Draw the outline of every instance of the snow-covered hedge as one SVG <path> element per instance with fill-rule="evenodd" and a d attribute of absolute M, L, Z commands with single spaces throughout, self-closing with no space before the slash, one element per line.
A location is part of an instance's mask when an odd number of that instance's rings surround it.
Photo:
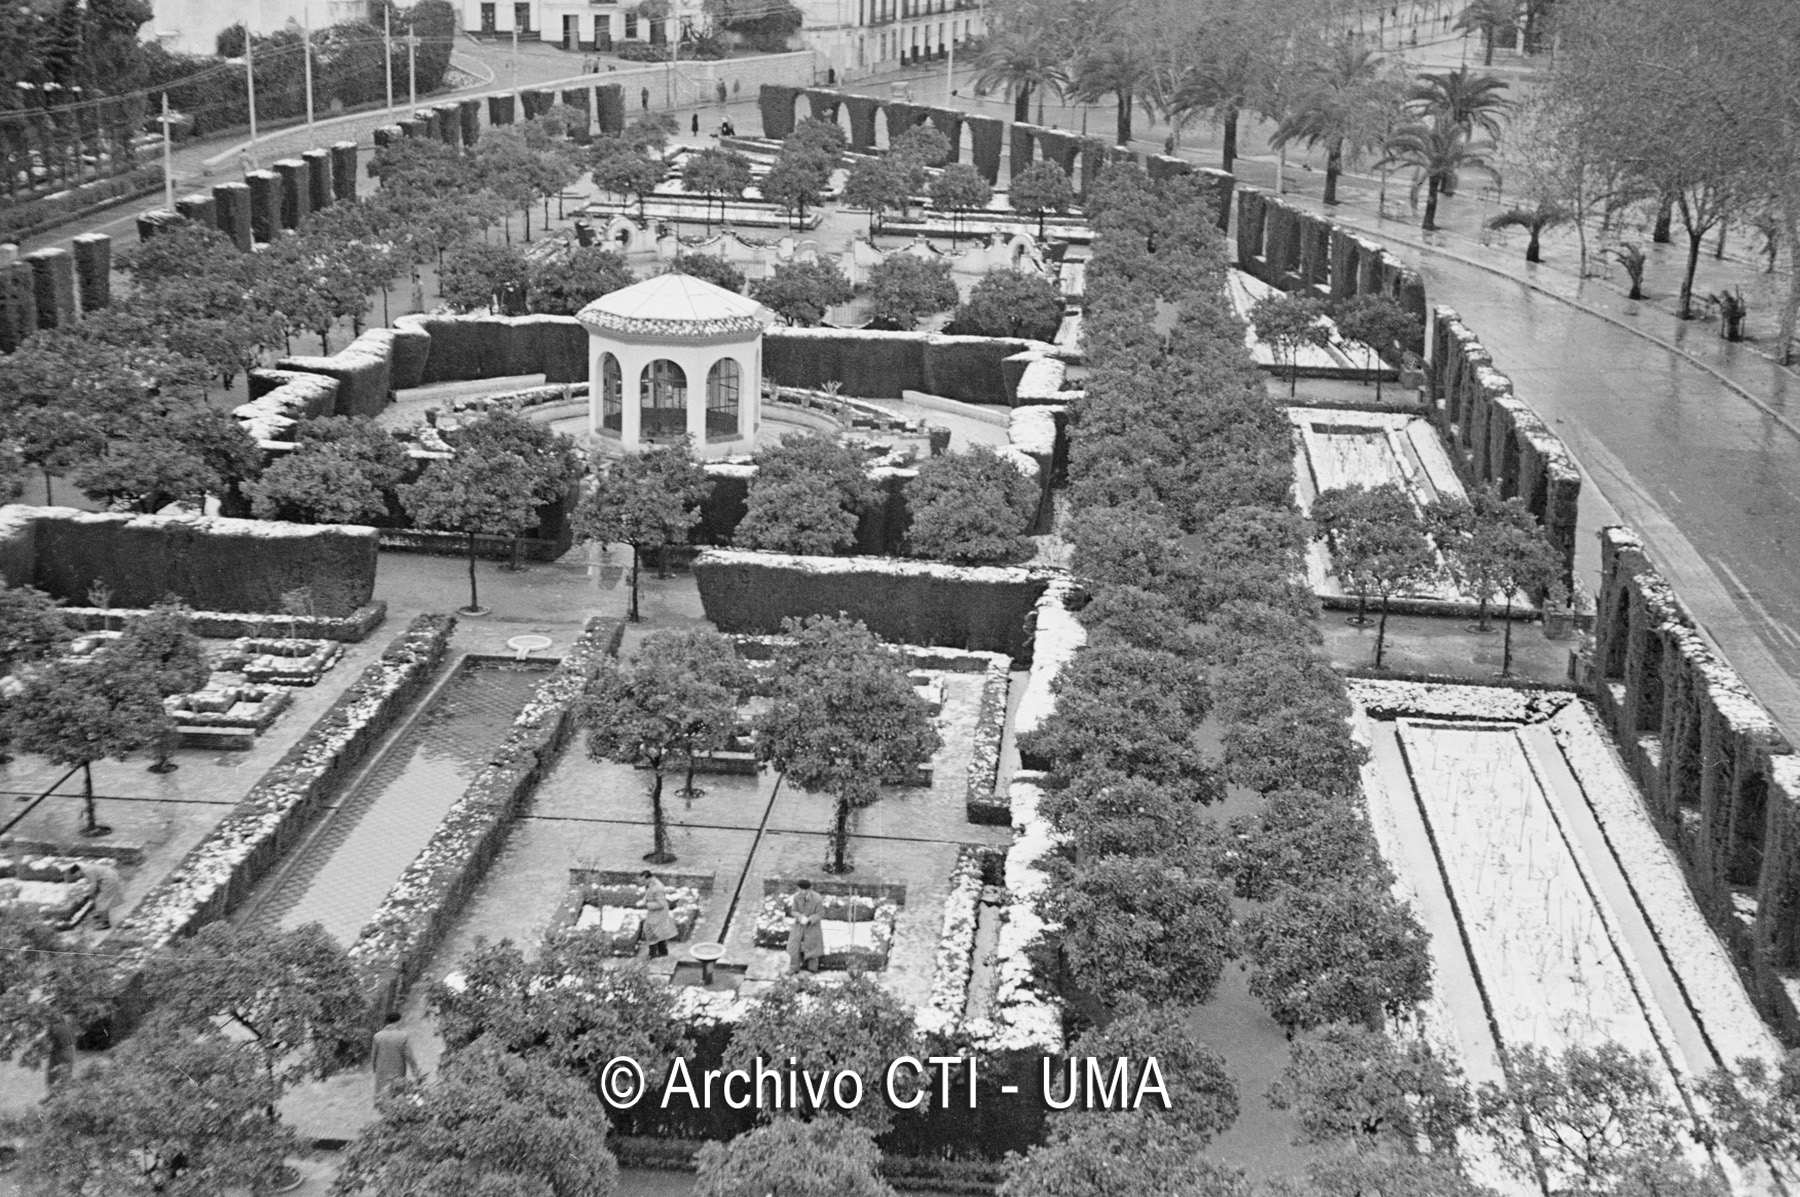
<path fill-rule="evenodd" d="M 446 814 L 432 838 L 397 881 L 349 951 L 378 1010 L 397 1000 L 423 967 L 500 850 L 517 812 L 554 764 L 574 727 L 573 706 L 606 657 L 616 653 L 624 625 L 596 616 L 519 713 L 508 736 Z"/>
<path fill-rule="evenodd" d="M 336 797 L 343 781 L 424 689 L 442 657 L 456 620 L 449 615 L 419 615 L 262 778 L 224 820 L 190 852 L 139 904 L 122 926 L 136 944 L 148 952 L 229 914 Z"/>
<path fill-rule="evenodd" d="M 1354 677 L 1347 681 L 1347 696 L 1373 719 L 1422 718 L 1455 721 L 1535 723 L 1547 719 L 1575 699 L 1572 691 L 1449 682 L 1445 683 Z"/>
<path fill-rule="evenodd" d="M 836 382 L 845 393 L 875 399 L 898 399 L 907 390 L 920 391 L 965 402 L 1005 406 L 1014 405 L 1017 378 L 1022 369 L 1004 364 L 1023 353 L 1049 354 L 1053 348 L 1045 343 L 1021 339 L 947 335 L 934 333 L 814 328 L 772 328 L 764 335 L 764 374 L 784 386 L 817 389 Z"/>
<path fill-rule="evenodd" d="M 779 631 L 784 618 L 844 612 L 863 622 L 885 640 L 907 644 L 940 645 L 1007 654 L 1017 661 L 1029 660 L 1032 649 L 1026 630 L 1027 615 L 1053 576 L 1045 571 L 1014 567 L 969 567 L 881 558 L 812 557 L 738 550 L 708 549 L 697 555 L 692 565 L 707 619 L 727 633 L 773 634 Z"/>
<path fill-rule="evenodd" d="M 103 585 L 120 606 L 147 607 L 174 595 L 192 607 L 206 611 L 262 613 L 279 612 L 283 595 L 304 586 L 311 590 L 315 611 L 333 617 L 349 616 L 372 601 L 377 557 L 376 530 L 353 525 L 315 525 L 202 516 L 93 513 L 62 507 L 10 507 L 0 523 L 0 575 L 10 585 L 33 585 L 56 597 L 83 603 L 96 583 Z"/>
<path fill-rule="evenodd" d="M 989 663 L 983 679 L 981 696 L 973 733 L 966 794 L 967 820 L 972 823 L 1005 826 L 1011 822 L 1010 804 L 996 798 L 1000 751 L 1004 730 L 1010 682 L 1010 660 L 996 656 Z"/>
<path fill-rule="evenodd" d="M 1052 686 L 1059 672 L 1087 642 L 1087 631 L 1067 604 L 1075 589 L 1073 579 L 1063 576 L 1052 580 L 1040 596 L 1034 608 L 1035 632 L 1032 664 L 1014 718 L 1015 739 L 1023 739 L 1026 734 L 1037 729 L 1054 710 L 1055 702 Z M 1035 769 L 1042 762 L 1027 762 Z"/>

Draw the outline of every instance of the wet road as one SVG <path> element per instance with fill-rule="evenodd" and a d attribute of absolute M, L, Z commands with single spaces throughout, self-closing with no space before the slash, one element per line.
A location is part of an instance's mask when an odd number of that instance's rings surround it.
<path fill-rule="evenodd" d="M 1719 341 L 1707 327 L 1671 328 L 1609 292 L 1589 287 L 1579 298 L 1628 322 L 1644 319 L 1650 332 L 1680 338 L 1685 348 L 1750 391 L 1756 403 L 1687 358 L 1526 285 L 1436 254 L 1425 253 L 1419 263 L 1432 303 L 1455 307 L 1493 354 L 1497 368 L 1513 378 L 1516 393 L 1561 435 L 1584 472 L 1582 569 L 1592 585 L 1598 553 L 1588 532 L 1618 521 L 1635 529 L 1696 620 L 1795 741 L 1800 742 L 1800 391 L 1786 372 L 1744 348 Z"/>

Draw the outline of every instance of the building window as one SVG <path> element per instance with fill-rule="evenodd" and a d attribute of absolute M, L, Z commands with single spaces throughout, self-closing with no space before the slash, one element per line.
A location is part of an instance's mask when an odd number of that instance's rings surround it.
<path fill-rule="evenodd" d="M 640 440 L 678 440 L 687 433 L 687 382 L 685 373 L 678 364 L 667 359 L 657 359 L 643 369 L 640 379 Z"/>
<path fill-rule="evenodd" d="M 611 15 L 598 15 L 594 19 L 594 38 L 595 48 L 602 50 L 611 49 L 613 42 L 611 31 Z"/>
<path fill-rule="evenodd" d="M 603 432 L 616 436 L 622 435 L 622 369 L 617 358 L 609 352 L 601 355 L 602 387 L 602 414 L 601 425 Z"/>
<path fill-rule="evenodd" d="M 635 40 L 638 36 L 638 14 L 634 11 L 626 11 L 625 16 L 624 38 L 628 40 Z"/>
<path fill-rule="evenodd" d="M 527 2 L 514 4 L 514 26 L 521 34 L 529 32 L 531 28 L 531 5 Z"/>
<path fill-rule="evenodd" d="M 707 383 L 706 433 L 708 441 L 733 439 L 737 436 L 741 383 L 741 371 L 737 361 L 724 357 L 714 364 L 709 372 Z"/>
<path fill-rule="evenodd" d="M 485 34 L 493 34 L 497 28 L 496 4 L 489 2 L 480 3 L 480 31 Z"/>

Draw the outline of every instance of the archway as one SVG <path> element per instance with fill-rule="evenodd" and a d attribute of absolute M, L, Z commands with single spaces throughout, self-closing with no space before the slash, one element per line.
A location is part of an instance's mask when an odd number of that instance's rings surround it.
<path fill-rule="evenodd" d="M 735 439 L 739 430 L 740 399 L 742 387 L 742 371 L 735 358 L 720 358 L 709 370 L 707 381 L 706 437 L 709 442 Z"/>
<path fill-rule="evenodd" d="M 610 352 L 601 354 L 602 396 L 600 429 L 604 435 L 623 436 L 622 370 L 618 358 Z"/>
<path fill-rule="evenodd" d="M 685 371 L 676 362 L 660 357 L 643 368 L 640 377 L 640 438 L 649 441 L 679 441 L 687 433 L 687 380 Z"/>

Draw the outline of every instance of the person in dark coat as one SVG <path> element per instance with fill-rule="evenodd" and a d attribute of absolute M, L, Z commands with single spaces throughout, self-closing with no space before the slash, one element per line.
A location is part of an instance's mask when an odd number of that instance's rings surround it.
<path fill-rule="evenodd" d="M 640 873 L 645 885 L 643 935 L 649 946 L 648 955 L 653 958 L 668 956 L 668 943 L 678 937 L 679 929 L 673 917 L 666 889 L 660 880 L 647 869 Z"/>
<path fill-rule="evenodd" d="M 91 907 L 97 929 L 110 930 L 115 911 L 123 901 L 123 885 L 119 873 L 112 865 L 102 860 L 95 860 L 79 865 L 81 873 L 95 881 L 97 886 Z"/>
<path fill-rule="evenodd" d="M 700 118 L 698 112 L 693 114 L 691 121 L 691 131 L 693 135 L 698 135 L 700 131 Z"/>
<path fill-rule="evenodd" d="M 389 1011 L 384 1028 L 374 1035 L 372 1050 L 372 1061 L 375 1079 L 375 1091 L 377 1099 L 399 1081 L 409 1076 L 421 1076 L 421 1071 L 411 1051 L 408 1033 L 397 1025 L 402 1020 L 399 1011 Z"/>
<path fill-rule="evenodd" d="M 793 921 L 789 937 L 790 968 L 795 973 L 803 971 L 818 972 L 824 946 L 822 929 L 823 899 L 812 887 L 811 881 L 803 879 L 796 882 L 796 890 L 789 898 L 789 911 Z"/>

